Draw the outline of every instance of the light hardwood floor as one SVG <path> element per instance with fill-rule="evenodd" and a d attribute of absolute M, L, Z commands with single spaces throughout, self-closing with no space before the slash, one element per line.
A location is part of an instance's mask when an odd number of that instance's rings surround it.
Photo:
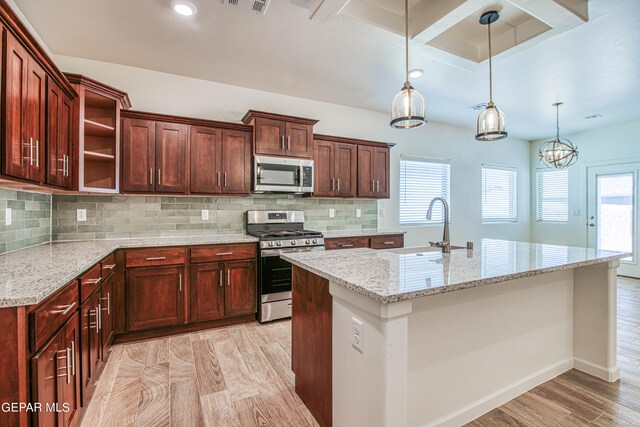
<path fill-rule="evenodd" d="M 294 378 L 290 368 L 290 321 L 283 321 L 262 325 L 253 323 L 115 346 L 83 421 L 83 426 L 220 426 L 298 426 L 317 425 L 294 391 Z M 467 426 L 640 426 L 640 280 L 620 279 L 618 287 L 618 363 L 622 371 L 622 379 L 615 383 L 608 383 L 574 370 L 541 385 L 472 422 Z"/>

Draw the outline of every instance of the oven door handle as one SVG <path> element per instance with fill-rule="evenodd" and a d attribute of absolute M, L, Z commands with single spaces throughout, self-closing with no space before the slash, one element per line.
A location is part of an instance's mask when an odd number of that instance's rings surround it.
<path fill-rule="evenodd" d="M 322 251 L 326 250 L 324 246 L 318 246 L 309 248 L 291 249 L 275 249 L 263 250 L 260 254 L 262 258 L 269 257 L 274 257 L 278 256 L 283 253 L 298 253 L 303 252 Z"/>

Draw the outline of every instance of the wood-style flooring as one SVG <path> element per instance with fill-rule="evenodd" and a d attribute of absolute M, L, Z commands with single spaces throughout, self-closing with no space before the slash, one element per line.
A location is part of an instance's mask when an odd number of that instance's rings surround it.
<path fill-rule="evenodd" d="M 83 420 L 84 427 L 105 426 L 298 426 L 317 425 L 294 391 L 294 378 L 290 368 L 290 321 L 261 325 L 253 323 L 115 346 Z M 623 378 L 617 383 L 608 383 L 575 370 L 570 371 L 535 388 L 472 422 L 467 426 L 640 426 L 640 280 L 620 279 L 618 285 L 618 362 Z"/>

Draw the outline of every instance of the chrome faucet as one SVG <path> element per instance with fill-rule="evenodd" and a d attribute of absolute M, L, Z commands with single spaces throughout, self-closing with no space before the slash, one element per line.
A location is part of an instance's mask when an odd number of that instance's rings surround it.
<path fill-rule="evenodd" d="M 436 201 L 441 201 L 443 205 L 444 213 L 443 211 L 444 219 L 443 241 L 439 242 L 429 242 L 431 246 L 441 247 L 443 253 L 450 253 L 451 247 L 450 243 L 449 228 L 449 209 L 448 204 L 444 198 L 440 197 L 435 197 L 430 202 L 426 217 L 427 220 L 432 220 L 432 215 L 433 207 Z"/>

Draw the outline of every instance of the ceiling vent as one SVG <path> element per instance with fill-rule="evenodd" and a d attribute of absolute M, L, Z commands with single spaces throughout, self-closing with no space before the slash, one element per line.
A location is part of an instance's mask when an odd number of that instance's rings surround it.
<path fill-rule="evenodd" d="M 482 103 L 477 104 L 469 107 L 470 109 L 480 111 L 485 109 L 488 105 L 486 102 L 482 102 Z"/>
<path fill-rule="evenodd" d="M 270 0 L 223 0 L 223 4 L 231 6 L 237 8 L 251 11 L 261 15 L 265 15 L 268 5 Z"/>

